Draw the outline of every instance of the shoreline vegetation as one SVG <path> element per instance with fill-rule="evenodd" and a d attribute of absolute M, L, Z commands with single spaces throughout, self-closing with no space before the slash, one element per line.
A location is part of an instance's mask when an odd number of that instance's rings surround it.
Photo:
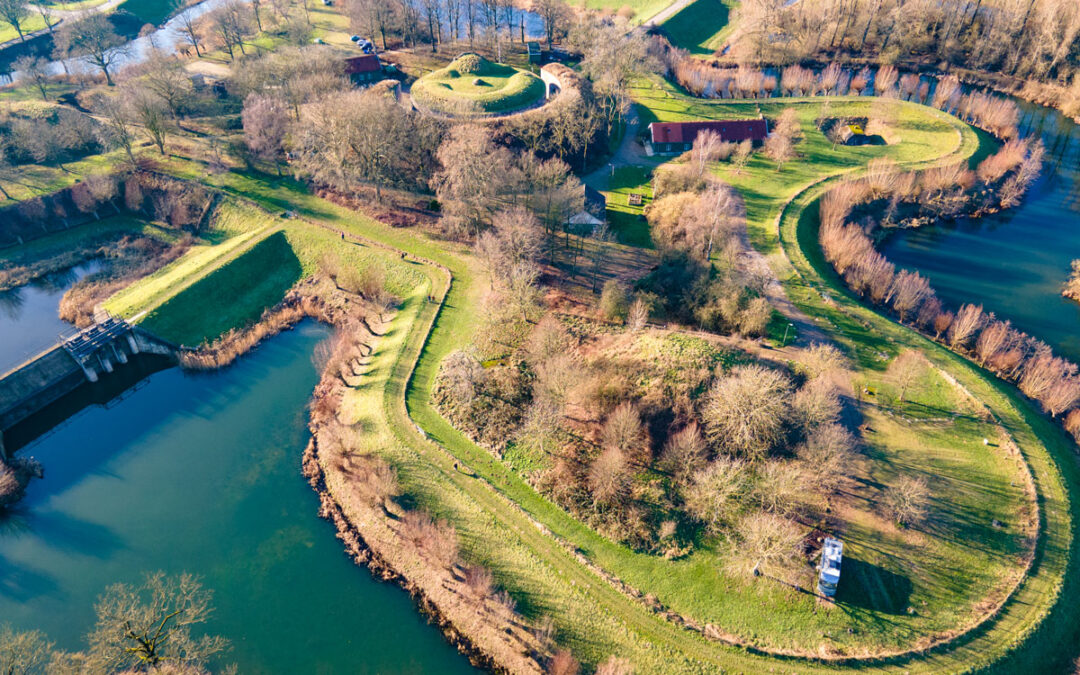
<path fill-rule="evenodd" d="M 1080 442 L 1080 367 L 1054 354 L 1048 345 L 988 313 L 980 305 L 964 304 L 954 312 L 944 307 L 925 278 L 905 270 L 896 271 L 895 266 L 877 252 L 869 235 L 876 224 L 865 212 L 882 212 L 886 203 L 894 214 L 899 201 L 914 201 L 928 192 L 940 196 L 953 192 L 949 209 L 954 217 L 970 207 L 976 177 L 986 187 L 979 192 L 981 202 L 971 212 L 978 215 L 990 200 L 1005 208 L 1016 205 L 1039 171 L 1042 155 L 1040 146 L 1023 149 L 1011 142 L 981 163 L 975 173 L 960 167 L 946 167 L 905 174 L 890 166 L 871 166 L 866 177 L 842 182 L 821 196 L 819 238 L 825 258 L 853 292 L 877 308 L 891 310 L 901 323 L 985 368 L 1003 380 L 1013 384 Z M 1061 294 L 1071 298 L 1080 279 L 1080 261 L 1073 263 L 1073 275 Z"/>
<path fill-rule="evenodd" d="M 629 672 L 793 671 L 826 673 L 842 663 L 891 672 L 963 671 L 997 667 L 1029 652 L 1042 667 L 1063 657 L 1045 646 L 1076 624 L 1067 603 L 1077 579 L 1074 540 L 1076 470 L 1052 418 L 1067 412 L 1080 439 L 1080 371 L 979 308 L 944 309 L 923 277 L 894 268 L 872 245 L 887 230 L 1015 206 L 1038 172 L 1042 145 L 1017 139 L 1018 106 L 984 91 L 963 92 L 959 70 L 931 85 L 890 65 L 845 72 L 840 56 L 821 69 L 717 68 L 625 30 L 617 19 L 565 28 L 566 46 L 582 46 L 583 96 L 560 94 L 555 107 L 480 128 L 403 110 L 378 87 L 358 94 L 336 66 L 334 47 L 285 46 L 346 41 L 374 20 L 324 3 L 295 16 L 235 3 L 206 17 L 203 27 L 237 28 L 203 50 L 233 63 L 221 93 L 193 95 L 180 60 L 167 58 L 119 77 L 113 100 L 132 97 L 161 72 L 178 82 L 178 95 L 157 102 L 161 118 L 116 113 L 138 180 L 113 180 L 106 200 L 87 187 L 61 199 L 35 197 L 10 210 L 15 233 L 109 203 L 200 237 L 174 232 L 65 296 L 64 314 L 80 321 L 121 285 L 104 306 L 182 345 L 180 365 L 190 371 L 224 368 L 272 337 L 309 318 L 334 328 L 312 357 L 320 379 L 311 396 L 302 469 L 350 559 L 405 590 L 473 665 L 496 672 L 624 675 Z M 565 225 L 581 185 L 568 166 L 601 156 L 595 145 L 616 140 L 629 104 L 641 121 L 766 116 L 775 134 L 764 147 L 696 149 L 659 170 L 647 227 L 657 248 L 617 268 L 603 256 L 631 254 Z M 833 604 L 815 598 L 813 560 L 825 534 L 845 540 L 845 584 Z M 824 249 L 842 279 L 818 298 L 783 274 Z M 822 120 L 854 124 L 881 131 L 882 147 L 842 148 Z M 670 77 L 657 87 L 671 108 L 630 99 L 660 65 L 646 55 L 660 57 Z M 832 348 L 846 375 L 811 373 L 803 359 Z M 798 228 L 820 214 L 822 226 L 791 248 L 786 217 L 798 210 Z M 469 73 L 463 90 L 481 96 L 508 73 Z M 586 309 L 575 319 L 554 308 L 578 283 Z M 392 64 L 412 78 L 423 30 Z M 480 401 L 481 426 L 447 408 L 459 400 Z M 758 381 L 772 386 L 750 410 L 730 411 L 724 401 L 753 401 Z M 741 265 L 755 253 L 776 274 L 745 275 Z M 731 419 L 762 416 L 767 418 L 753 439 Z M 637 69 L 601 57 L 612 52 L 649 64 Z M 1016 370 L 1021 396 L 1000 375 L 1002 364 Z M 109 108 L 84 92 L 78 98 L 102 117 Z M 769 283 L 789 303 L 781 310 L 764 291 Z M 400 219 L 368 218 L 374 209 L 402 211 Z M 434 66 L 444 59 L 429 21 Z M 826 198 L 806 204 L 806 194 L 829 187 Z M 131 128 L 147 132 L 146 144 L 132 143 Z M 795 322 L 804 350 L 786 339 Z M 725 219 L 701 229 L 723 203 Z M 560 243 L 574 258 L 560 268 Z M 363 132 L 342 143 L 341 129 Z"/>
<path fill-rule="evenodd" d="M 1072 261 L 1070 274 L 1067 280 L 1063 285 L 1061 292 L 1062 296 L 1080 303 L 1080 258 Z"/>
<path fill-rule="evenodd" d="M 303 473 L 320 499 L 319 516 L 334 524 L 347 556 L 378 579 L 399 585 L 413 597 L 419 609 L 473 665 L 497 673 L 542 673 L 542 664 L 554 655 L 550 626 L 532 626 L 515 612 L 515 600 L 495 587 L 491 573 L 481 566 L 460 561 L 454 527 L 419 510 L 404 509 L 393 500 L 400 494 L 395 469 L 365 447 L 353 428 L 339 421 L 347 389 L 364 385 L 365 376 L 380 335 L 386 332 L 395 315 L 387 312 L 386 300 L 373 304 L 360 293 L 350 293 L 339 286 L 340 281 L 322 275 L 299 282 L 279 304 L 266 310 L 259 321 L 245 328 L 233 330 L 211 343 L 181 352 L 180 367 L 194 371 L 224 368 L 271 337 L 309 318 L 334 327 L 336 332 L 313 356 L 322 376 L 312 396 L 310 427 L 312 438 L 303 455 Z M 336 277 L 342 275 L 337 265 L 326 263 Z M 357 508 L 367 512 L 363 519 L 355 517 Z M 382 538 L 372 530 L 384 531 Z"/>

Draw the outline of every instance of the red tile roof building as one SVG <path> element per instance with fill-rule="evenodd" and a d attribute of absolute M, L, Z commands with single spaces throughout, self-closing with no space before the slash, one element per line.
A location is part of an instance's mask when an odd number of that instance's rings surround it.
<path fill-rule="evenodd" d="M 699 133 L 705 130 L 712 130 L 719 134 L 723 142 L 738 142 L 750 140 L 756 143 L 764 141 L 768 134 L 768 125 L 766 119 L 748 119 L 744 120 L 733 120 L 690 122 L 654 122 L 649 125 L 650 143 L 655 154 L 679 153 L 690 150 L 694 141 Z"/>
<path fill-rule="evenodd" d="M 367 54 L 348 58 L 345 61 L 345 72 L 355 84 L 368 83 L 382 79 L 382 65 L 377 55 L 373 54 Z"/>

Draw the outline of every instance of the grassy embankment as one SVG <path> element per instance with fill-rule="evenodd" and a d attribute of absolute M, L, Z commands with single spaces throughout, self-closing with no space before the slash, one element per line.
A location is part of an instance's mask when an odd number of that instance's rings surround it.
<path fill-rule="evenodd" d="M 173 263 L 118 293 L 107 301 L 105 307 L 114 314 L 131 318 L 150 330 L 176 343 L 194 346 L 213 339 L 230 329 L 247 325 L 257 320 L 264 310 L 278 302 L 295 283 L 315 272 L 321 256 L 332 249 L 347 264 L 379 267 L 390 292 L 400 297 L 410 293 L 419 280 L 384 251 L 352 244 L 343 245 L 333 233 L 301 222 L 280 219 L 243 204 L 227 202 L 221 206 L 209 236 Z"/>
<path fill-rule="evenodd" d="M 921 350 L 936 366 L 949 373 L 990 409 L 1015 440 L 1035 479 L 1040 499 L 1040 538 L 1033 567 L 997 622 L 1008 629 L 1003 645 L 1008 656 L 996 668 L 1001 672 L 1049 672 L 1060 670 L 1075 648 L 1062 649 L 1062 645 L 1074 643 L 1078 621 L 1076 604 L 1060 601 L 1075 593 L 1079 565 L 1072 551 L 1075 524 L 1080 513 L 1073 495 L 1080 480 L 1073 443 L 1013 387 L 956 354 L 871 309 L 850 293 L 824 260 L 817 239 L 817 204 L 830 182 L 826 181 L 800 192 L 781 212 L 779 233 L 786 257 L 774 259 L 774 266 L 790 298 L 800 308 L 822 318 L 861 363 L 872 363 L 881 353 L 894 354 L 903 347 Z"/>
<path fill-rule="evenodd" d="M 691 55 L 709 56 L 721 49 L 736 26 L 731 20 L 731 14 L 738 6 L 737 0 L 696 0 L 660 25 L 674 46 L 687 50 Z"/>
<path fill-rule="evenodd" d="M 413 464 L 404 466 L 403 479 L 410 494 L 440 515 L 450 518 L 463 534 L 466 553 L 494 567 L 499 580 L 519 598 L 527 615 L 554 614 L 564 640 L 590 662 L 603 658 L 608 649 L 629 656 L 640 668 L 674 672 L 720 666 L 758 671 L 769 663 L 708 642 L 649 615 L 641 606 L 620 595 L 555 547 L 508 503 L 498 498 L 484 483 L 453 470 L 450 456 L 418 438 L 396 402 L 409 381 L 408 356 L 402 357 L 386 380 L 385 412 L 366 410 L 366 414 L 391 419 L 390 428 L 403 446 L 402 457 L 413 457 Z M 462 259 L 409 232 L 393 230 L 291 189 L 290 183 L 230 175 L 230 186 L 277 209 L 289 204 L 306 215 L 351 229 L 449 265 L 455 277 L 455 285 L 427 343 L 424 322 L 435 313 L 434 307 L 423 307 L 405 348 L 424 355 L 407 391 L 412 416 L 469 467 L 544 522 L 570 534 L 570 539 L 604 566 L 621 575 L 630 552 L 602 540 L 531 491 L 516 475 L 455 433 L 428 406 L 428 388 L 440 358 L 469 339 L 472 325 L 468 319 L 482 286 Z M 997 659 L 1001 652 L 992 646 L 1003 641 L 1010 627 L 996 624 L 976 639 L 978 648 L 946 651 L 927 662 L 920 660 L 887 665 L 914 670 L 957 669 Z M 797 670 L 818 670 L 811 664 L 788 662 Z M 715 604 L 722 594 L 701 599 Z M 506 544 L 497 548 L 488 545 L 492 540 Z M 570 579 L 575 581 L 573 592 L 566 589 Z M 894 617 L 878 617 L 885 624 Z M 610 555 L 616 564 L 604 564 Z M 406 311 L 398 315 L 405 322 Z"/>
<path fill-rule="evenodd" d="M 544 84 L 538 77 L 528 72 L 506 65 L 493 63 L 471 54 L 466 54 L 440 69 L 427 74 L 414 83 L 411 90 L 412 98 L 425 107 L 435 112 L 454 115 L 505 113 L 529 107 L 542 99 L 544 95 Z"/>

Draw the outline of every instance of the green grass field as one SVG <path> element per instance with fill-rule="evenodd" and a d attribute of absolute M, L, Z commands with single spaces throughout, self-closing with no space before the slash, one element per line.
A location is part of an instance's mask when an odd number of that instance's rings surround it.
<path fill-rule="evenodd" d="M 383 250 L 354 244 L 343 245 L 334 233 L 302 222 L 279 219 L 248 205 L 228 200 L 220 206 L 211 231 L 178 260 L 116 294 L 104 306 L 114 314 L 135 319 L 148 329 L 169 340 L 191 346 L 211 341 L 230 329 L 247 325 L 257 320 L 264 310 L 276 304 L 297 281 L 315 273 L 323 254 L 332 250 L 346 264 L 379 269 L 388 291 L 398 297 L 409 295 L 422 279 L 418 273 Z"/>
<path fill-rule="evenodd" d="M 643 213 L 645 207 L 652 201 L 653 193 L 651 185 L 651 167 L 632 166 L 615 168 L 607 183 L 607 188 L 604 192 L 607 198 L 607 217 L 610 228 L 620 243 L 629 245 L 652 248 L 653 244 L 648 224 Z M 643 203 L 639 206 L 630 205 L 629 200 L 631 194 L 641 194 Z"/>
<path fill-rule="evenodd" d="M 661 600 L 682 610 L 695 604 L 716 615 L 746 614 L 760 640 L 821 639 L 821 626 L 833 626 L 845 636 L 843 626 L 860 626 L 886 642 L 895 621 L 901 621 L 899 632 L 925 629 L 929 621 L 948 622 L 947 614 L 927 612 L 928 618 L 860 610 L 813 619 L 817 635 L 797 629 L 808 609 L 779 591 L 780 611 L 768 603 L 775 598 L 767 591 L 741 590 L 727 603 L 727 591 L 704 556 L 691 563 L 658 562 L 607 542 L 536 494 L 517 475 L 452 429 L 428 404 L 430 383 L 443 356 L 471 339 L 473 311 L 486 285 L 468 258 L 412 232 L 390 228 L 298 191 L 294 182 L 249 174 L 232 173 L 207 178 L 227 189 L 254 198 L 273 211 L 289 206 L 305 216 L 385 242 L 448 266 L 455 280 L 444 308 L 436 314 L 434 305 L 406 303 L 390 333 L 409 332 L 400 354 L 387 356 L 393 371 L 368 382 L 385 384 L 383 409 L 358 401 L 355 414 L 362 419 L 385 419 L 399 446 L 387 447 L 411 497 L 458 526 L 466 556 L 492 566 L 500 583 L 514 594 L 526 616 L 554 615 L 561 639 L 589 663 L 596 663 L 613 650 L 630 658 L 642 672 L 704 672 L 722 668 L 756 673 L 775 667 L 776 663 L 704 640 L 658 618 L 593 575 L 537 529 L 503 497 L 521 505 L 531 515 L 603 567 L 649 592 L 661 587 Z M 1053 601 L 1053 595 L 1029 605 L 1007 605 L 1004 616 L 961 648 L 878 664 L 879 671 L 942 672 L 997 660 L 1018 630 Z M 955 455 L 967 453 L 965 461 L 949 467 L 957 476 L 974 469 L 990 487 L 999 487 L 1009 468 L 970 451 L 968 442 L 982 431 L 975 426 L 936 449 L 940 457 L 926 456 L 928 470 L 941 471 L 938 462 L 952 463 Z M 868 567 L 862 582 L 884 594 L 892 612 L 905 586 Z M 950 578 L 917 590 L 905 599 L 934 603 Z M 979 563 L 980 580 L 956 579 L 973 593 L 995 576 L 992 567 Z M 963 565 L 986 552 L 941 551 L 941 559 Z M 830 669 L 802 661 L 785 661 L 784 671 L 810 672 Z M 1008 495 L 983 505 L 986 515 L 1008 513 Z M 408 418 L 412 417 L 445 449 L 417 437 Z M 880 452 L 902 457 L 910 449 L 884 440 Z M 954 144 L 953 152 L 972 152 L 978 145 L 974 135 Z M 177 164 L 173 170 L 184 175 L 201 176 L 199 166 Z M 462 462 L 482 480 L 452 469 L 452 461 Z M 1029 435 L 1020 440 L 1038 445 L 1041 439 Z M 415 373 L 410 369 L 413 358 L 419 360 Z"/>
<path fill-rule="evenodd" d="M 660 25 L 674 46 L 684 49 L 694 55 L 710 55 L 722 48 L 735 26 L 731 20 L 731 13 L 738 4 L 737 0 L 696 0 Z"/>
<path fill-rule="evenodd" d="M 528 107 L 543 99 L 544 93 L 544 84 L 539 78 L 529 72 L 506 65 L 493 63 L 473 54 L 465 54 L 443 68 L 427 74 L 414 83 L 411 90 L 412 97 L 422 105 L 435 112 L 451 115 L 489 114 L 510 112 Z"/>
<path fill-rule="evenodd" d="M 254 323 L 265 309 L 279 302 L 302 275 L 301 266 L 283 231 L 279 230 L 262 239 L 234 259 L 201 278 L 151 311 L 140 323 L 143 327 L 178 344 L 195 345 L 211 340 L 233 328 Z"/>

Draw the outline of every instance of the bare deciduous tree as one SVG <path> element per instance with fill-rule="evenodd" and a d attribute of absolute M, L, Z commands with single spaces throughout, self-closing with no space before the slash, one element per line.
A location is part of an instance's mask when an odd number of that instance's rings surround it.
<path fill-rule="evenodd" d="M 759 512 L 747 515 L 738 522 L 737 529 L 742 542 L 738 554 L 730 557 L 729 565 L 744 573 L 749 573 L 754 567 L 766 573 L 775 574 L 783 574 L 792 567 L 800 554 L 803 534 L 801 528 L 791 521 L 781 516 L 768 513 Z"/>
<path fill-rule="evenodd" d="M 167 662 L 198 667 L 204 667 L 208 660 L 227 649 L 228 641 L 219 637 L 194 635 L 193 630 L 207 621 L 212 611 L 212 592 L 204 588 L 198 577 L 188 574 L 172 577 L 159 572 L 147 576 L 143 583 L 137 586 L 121 583 L 108 587 L 95 606 L 97 621 L 88 638 L 90 645 L 86 664 L 90 672 L 114 672 L 125 669 L 155 669 Z"/>
<path fill-rule="evenodd" d="M 786 423 L 790 416 L 789 398 L 791 391 L 790 381 L 782 373 L 757 365 L 737 367 L 731 374 L 718 380 L 707 394 L 702 410 L 707 436 L 712 443 L 728 452 L 740 454 L 753 459 L 763 458 L 782 439 Z"/>
<path fill-rule="evenodd" d="M 111 67 L 128 52 L 126 41 L 118 35 L 104 13 L 92 13 L 82 18 L 65 21 L 60 28 L 61 42 L 66 45 L 70 54 L 77 57 L 84 57 L 100 69 L 106 78 L 107 84 L 111 86 L 113 82 Z"/>
<path fill-rule="evenodd" d="M 689 483 L 682 490 L 687 510 L 694 518 L 703 523 L 713 532 L 717 532 L 730 523 L 738 509 L 738 500 L 750 486 L 748 463 L 744 460 L 725 457 L 719 457 L 703 468 L 694 472 Z"/>
<path fill-rule="evenodd" d="M 906 527 L 917 527 L 924 522 L 928 514 L 930 494 L 926 481 L 921 477 L 914 477 L 907 475 L 903 475 L 885 490 L 883 501 L 887 514 L 899 525 Z"/>

